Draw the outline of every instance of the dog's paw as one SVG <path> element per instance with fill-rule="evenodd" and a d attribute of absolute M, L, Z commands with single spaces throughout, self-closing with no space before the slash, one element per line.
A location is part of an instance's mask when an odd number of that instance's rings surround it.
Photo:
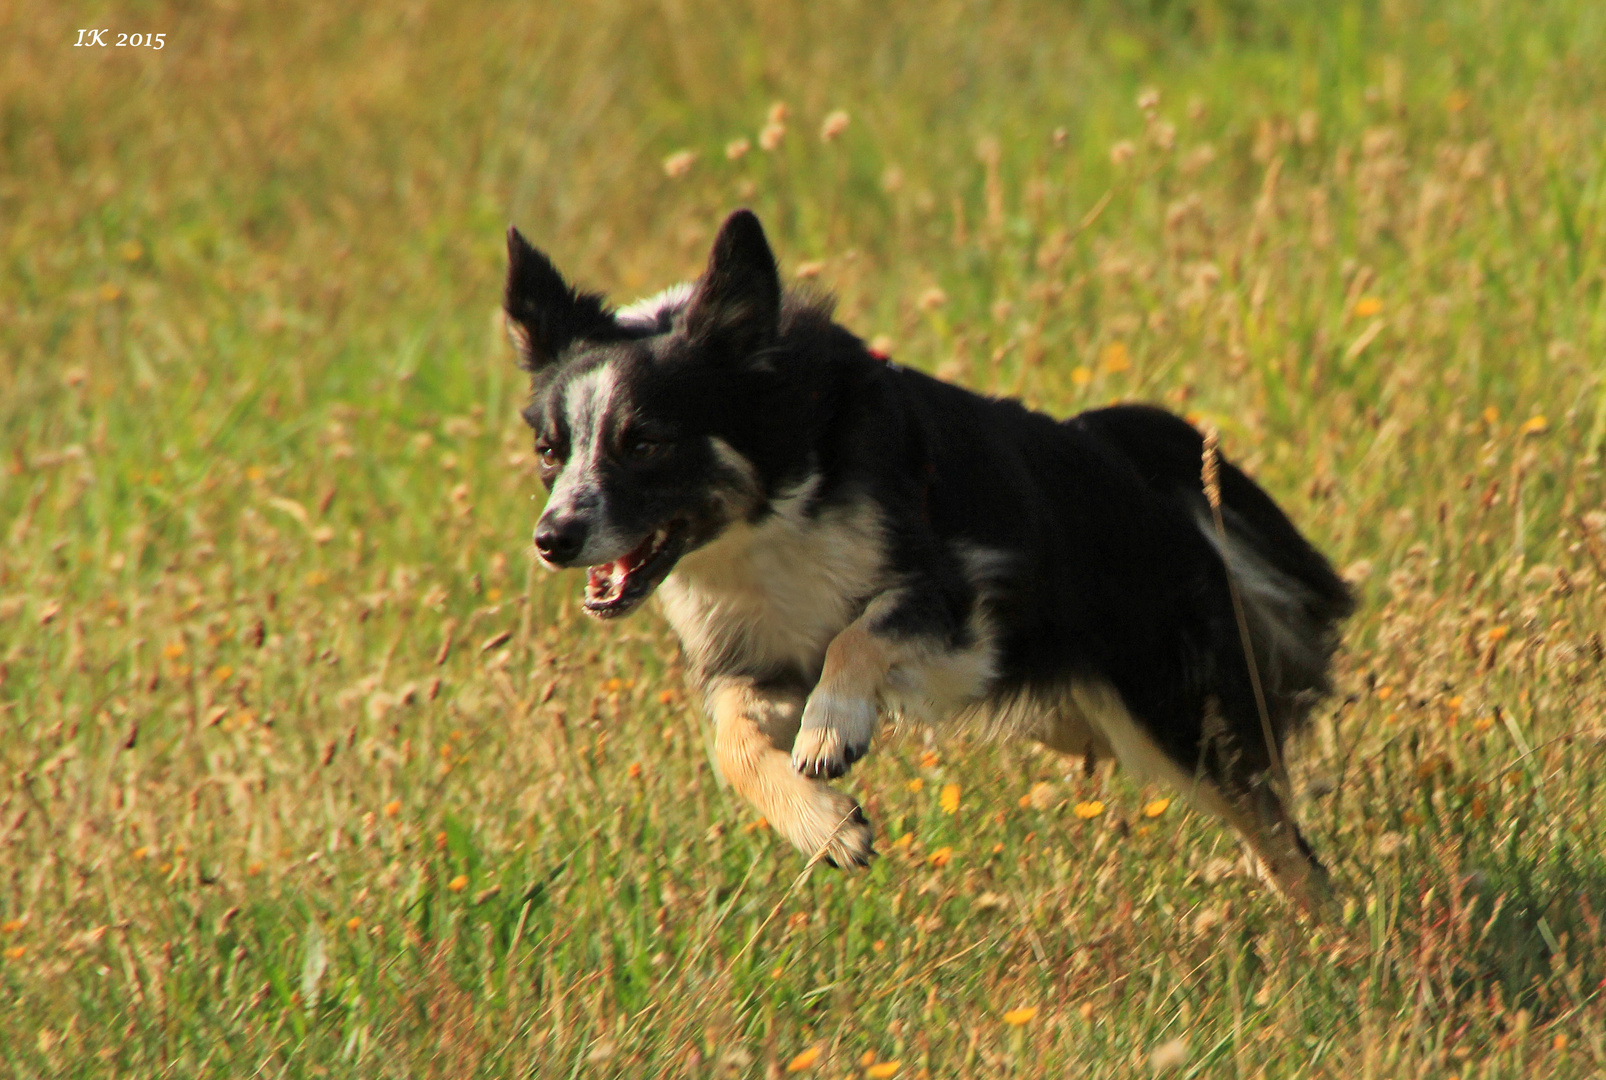
<path fill-rule="evenodd" d="M 838 728 L 802 729 L 793 746 L 792 757 L 795 768 L 804 775 L 813 778 L 835 779 L 845 774 L 849 766 L 863 756 L 863 748 L 847 745 Z"/>
<path fill-rule="evenodd" d="M 773 751 L 774 775 L 755 793 L 763 796 L 755 801 L 775 831 L 811 859 L 815 857 L 842 868 L 866 866 L 873 855 L 873 831 L 861 808 L 852 797 L 821 782 L 802 778 L 791 767 L 785 755 Z"/>
<path fill-rule="evenodd" d="M 836 778 L 845 774 L 850 766 L 867 754 L 875 730 L 876 708 L 872 702 L 860 699 L 847 699 L 817 693 L 808 699 L 800 728 L 792 749 L 792 760 L 795 767 L 803 775 L 815 778 Z"/>
<path fill-rule="evenodd" d="M 811 857 L 823 847 L 824 853 L 822 859 L 833 867 L 847 869 L 867 867 L 874 855 L 872 826 L 857 803 L 850 797 L 840 792 L 829 790 L 831 808 L 825 813 L 834 830 L 828 842 L 817 843 L 806 853 Z"/>

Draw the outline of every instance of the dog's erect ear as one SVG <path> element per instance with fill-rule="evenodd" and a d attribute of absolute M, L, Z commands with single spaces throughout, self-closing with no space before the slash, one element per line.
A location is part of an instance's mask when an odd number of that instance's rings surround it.
<path fill-rule="evenodd" d="M 580 292 L 569 285 L 543 253 L 531 246 L 515 228 L 508 229 L 508 270 L 503 306 L 508 317 L 508 327 L 521 356 L 521 366 L 534 373 L 553 363 L 564 348 L 575 341 L 589 337 L 605 337 L 618 327 L 600 295 Z"/>
<path fill-rule="evenodd" d="M 688 305 L 685 324 L 688 334 L 695 339 L 720 341 L 743 356 L 769 345 L 778 331 L 781 302 L 781 288 L 776 262 L 757 217 L 747 209 L 735 211 L 722 226 L 713 247 L 708 266 Z"/>

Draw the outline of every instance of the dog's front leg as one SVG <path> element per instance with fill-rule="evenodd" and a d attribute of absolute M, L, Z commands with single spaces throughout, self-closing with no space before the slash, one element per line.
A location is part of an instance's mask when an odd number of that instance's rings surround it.
<path fill-rule="evenodd" d="M 720 770 L 734 789 L 758 809 L 774 829 L 810 857 L 820 852 L 836 866 L 867 865 L 872 855 L 873 830 L 853 798 L 824 784 L 798 774 L 787 751 L 797 732 L 804 699 L 801 691 L 777 690 L 735 680 L 718 683 L 709 692 L 709 704 L 716 726 L 715 751 Z"/>
<path fill-rule="evenodd" d="M 995 646 L 983 620 L 973 618 L 963 634 L 955 631 L 955 616 L 943 598 L 912 588 L 882 595 L 829 643 L 818 684 L 809 696 L 791 755 L 796 770 L 810 777 L 838 777 L 868 752 L 883 707 L 904 715 L 936 721 L 985 696 L 995 674 Z"/>
<path fill-rule="evenodd" d="M 881 691 L 895 661 L 895 643 L 871 631 L 867 614 L 846 627 L 829 644 L 819 682 L 806 701 L 800 730 L 792 748 L 792 762 L 797 771 L 812 777 L 838 777 L 867 753 L 878 726 Z"/>

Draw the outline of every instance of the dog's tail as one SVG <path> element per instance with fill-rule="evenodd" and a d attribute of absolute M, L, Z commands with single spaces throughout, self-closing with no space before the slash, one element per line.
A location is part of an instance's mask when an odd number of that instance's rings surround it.
<path fill-rule="evenodd" d="M 1339 644 L 1339 625 L 1355 610 L 1354 596 L 1326 559 L 1298 531 L 1270 497 L 1244 473 L 1223 459 L 1219 469 L 1225 538 L 1218 532 L 1204 497 L 1201 473 L 1203 438 L 1190 424 L 1161 409 L 1125 404 L 1083 414 L 1078 419 L 1132 462 L 1152 489 L 1186 499 L 1205 535 L 1237 582 L 1273 728 L 1279 740 L 1300 726 L 1317 700 L 1330 689 L 1330 661 Z"/>

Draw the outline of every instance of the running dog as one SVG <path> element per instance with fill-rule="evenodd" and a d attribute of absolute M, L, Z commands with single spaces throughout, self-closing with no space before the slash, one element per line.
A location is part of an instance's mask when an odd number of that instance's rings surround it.
<path fill-rule="evenodd" d="M 1354 608 L 1349 589 L 1260 487 L 1223 459 L 1212 485 L 1201 479 L 1209 455 L 1196 429 L 1160 408 L 1122 404 L 1059 420 L 1008 400 L 985 397 L 889 362 L 833 320 L 830 301 L 782 289 L 775 258 L 756 216 L 742 209 L 723 223 L 702 278 L 619 310 L 574 287 L 515 230 L 508 231 L 507 324 L 533 388 L 526 419 L 549 496 L 533 536 L 548 568 L 588 567 L 583 608 L 602 620 L 624 616 L 656 592 L 713 718 L 717 764 L 728 782 L 804 853 L 844 865 L 868 862 L 874 833 L 854 799 L 828 785 L 868 752 L 884 717 L 941 725 L 968 720 L 994 735 L 1031 738 L 1059 752 L 1096 759 L 1112 756 L 1140 775 L 1166 783 L 1241 833 L 1277 887 L 1308 910 L 1329 896 L 1328 876 L 1295 825 L 1281 768 L 1281 748 L 1326 691 L 1340 623 Z"/>

